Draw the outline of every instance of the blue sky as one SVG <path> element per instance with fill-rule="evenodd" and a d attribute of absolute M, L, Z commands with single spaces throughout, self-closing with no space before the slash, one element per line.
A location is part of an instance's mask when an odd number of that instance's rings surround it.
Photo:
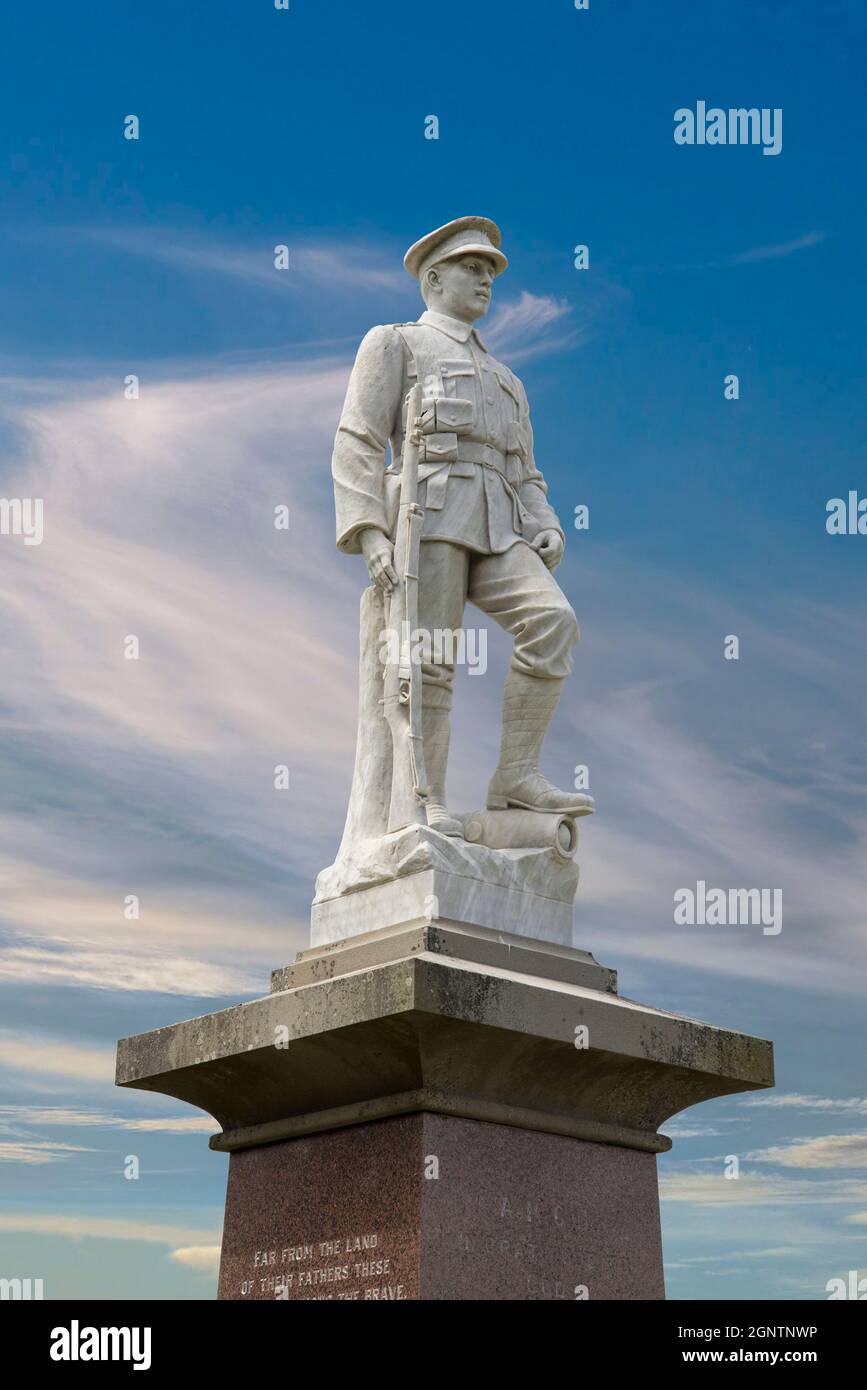
<path fill-rule="evenodd" d="M 417 316 L 417 290 L 399 264 L 406 245 L 434 226 L 468 211 L 496 219 L 511 261 L 483 333 L 528 385 L 540 462 L 563 520 L 589 504 L 590 531 L 571 533 L 560 577 L 583 625 L 575 672 L 546 751 L 546 771 L 563 779 L 586 762 L 600 811 L 584 828 L 575 942 L 618 971 L 626 995 L 775 1039 L 777 1091 L 700 1107 L 673 1121 L 674 1151 L 660 1162 L 669 1297 L 820 1299 L 828 1279 L 867 1268 L 867 1082 L 865 1078 L 865 537 L 826 534 L 826 500 L 867 486 L 864 467 L 864 121 L 859 70 L 865 23 L 856 3 L 701 6 L 554 2 L 484 8 L 290 4 L 288 13 L 257 4 L 42 7 L 9 20 L 0 98 L 0 495 L 45 498 L 44 543 L 0 536 L 4 668 L 0 686 L 0 1066 L 0 1272 L 45 1278 L 47 1296 L 212 1297 L 226 1160 L 207 1151 L 208 1117 L 112 1086 L 114 1040 L 255 995 L 305 941 L 312 884 L 339 839 L 354 742 L 355 632 L 362 568 L 333 550 L 329 450 L 355 345 L 371 323 Z M 452 801 L 477 805 L 491 766 L 506 645 L 492 632 L 489 675 L 460 683 Z M 671 894 L 696 883 L 783 889 L 784 931 L 674 926 Z M 783 150 L 675 146 L 673 111 L 697 103 L 783 108 Z M 273 791 L 274 764 L 289 764 L 290 791 Z M 125 634 L 140 636 L 142 660 L 123 660 Z M 288 535 L 270 524 L 277 503 L 292 511 Z M 723 400 L 723 376 L 739 374 L 740 400 Z M 722 659 L 726 634 L 740 636 L 740 661 Z M 573 269 L 575 244 L 590 245 L 590 270 Z M 290 270 L 273 270 L 275 244 L 289 245 Z M 122 1178 L 125 1155 L 140 1157 L 139 1181 Z M 140 920 L 124 920 L 123 899 L 140 895 Z M 741 1158 L 740 1180 L 720 1176 L 730 1153 Z M 142 122 L 138 142 L 122 138 L 128 113 Z M 123 398 L 128 373 L 141 378 L 140 400 Z M 427 115 L 439 116 L 440 140 L 422 138 Z"/>

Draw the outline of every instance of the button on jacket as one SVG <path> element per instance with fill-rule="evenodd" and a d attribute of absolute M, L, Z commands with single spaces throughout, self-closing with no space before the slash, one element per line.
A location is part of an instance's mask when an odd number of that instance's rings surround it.
<path fill-rule="evenodd" d="M 533 437 L 525 388 L 512 371 L 489 354 L 475 327 L 428 309 L 416 323 L 384 325 L 373 328 L 360 343 L 335 441 L 332 468 L 335 485 L 338 547 L 346 553 L 359 553 L 358 532 L 374 526 L 393 536 L 397 513 L 407 392 L 420 379 L 431 424 L 423 439 L 419 463 L 419 500 L 425 509 L 422 540 L 446 540 L 483 554 L 502 553 L 522 539 L 531 541 L 541 529 L 554 529 L 563 535 L 559 520 L 547 501 L 547 488 L 533 458 Z"/>

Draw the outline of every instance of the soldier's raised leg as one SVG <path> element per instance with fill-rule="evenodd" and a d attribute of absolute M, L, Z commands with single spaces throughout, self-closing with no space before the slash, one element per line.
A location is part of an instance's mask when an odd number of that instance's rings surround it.
<path fill-rule="evenodd" d="M 572 666 L 571 651 L 579 636 L 579 625 L 571 606 L 543 560 L 522 540 L 500 555 L 471 557 L 468 581 L 468 599 L 516 638 L 503 698 L 503 720 L 499 763 L 489 787 L 487 804 L 490 809 L 516 807 L 542 812 L 578 813 L 593 810 L 593 799 L 586 794 L 563 791 L 551 783 L 539 770 L 541 747 Z"/>

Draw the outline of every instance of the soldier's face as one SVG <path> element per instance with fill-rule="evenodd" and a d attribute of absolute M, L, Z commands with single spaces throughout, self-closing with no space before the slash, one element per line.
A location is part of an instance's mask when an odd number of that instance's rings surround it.
<path fill-rule="evenodd" d="M 439 263 L 435 268 L 440 293 L 436 294 L 430 307 L 449 316 L 471 323 L 487 313 L 491 301 L 495 267 L 494 262 L 483 255 L 468 254 L 464 256 Z"/>

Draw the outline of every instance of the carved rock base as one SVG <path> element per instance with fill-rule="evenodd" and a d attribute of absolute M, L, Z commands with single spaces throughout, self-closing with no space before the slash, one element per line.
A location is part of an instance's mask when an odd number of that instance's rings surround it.
<path fill-rule="evenodd" d="M 349 937 L 409 922 L 439 918 L 522 935 L 567 946 L 572 944 L 573 905 L 578 885 L 577 827 L 565 818 L 539 816 L 539 822 L 565 822 L 574 832 L 569 856 L 553 848 L 494 849 L 482 844 L 445 836 L 420 825 L 357 845 L 358 862 L 345 854 L 339 864 L 320 873 L 311 913 L 311 942 L 318 947 Z"/>

